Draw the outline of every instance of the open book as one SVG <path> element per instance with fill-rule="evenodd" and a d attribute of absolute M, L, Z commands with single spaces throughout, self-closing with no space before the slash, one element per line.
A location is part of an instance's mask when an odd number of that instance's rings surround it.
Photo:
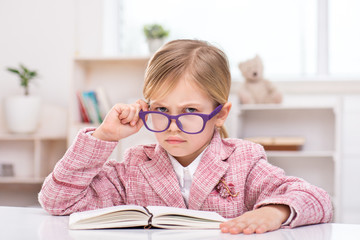
<path fill-rule="evenodd" d="M 92 229 L 115 228 L 140 227 L 141 226 L 174 229 L 214 229 L 219 228 L 220 223 L 227 220 L 215 212 L 201 211 L 163 206 L 152 206 L 144 207 L 133 205 L 120 205 L 122 206 L 117 206 L 94 210 L 74 213 L 70 215 L 69 224 L 70 229 Z"/>

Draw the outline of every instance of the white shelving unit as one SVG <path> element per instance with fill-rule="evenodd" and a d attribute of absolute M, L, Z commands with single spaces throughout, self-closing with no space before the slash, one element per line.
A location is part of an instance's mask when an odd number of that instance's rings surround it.
<path fill-rule="evenodd" d="M 81 123 L 78 102 L 76 95 L 76 91 L 94 90 L 99 87 L 103 89 L 111 106 L 117 103 L 133 103 L 138 99 L 143 98 L 142 92 L 145 70 L 150 57 L 118 57 L 114 58 L 100 57 L 79 57 L 74 60 L 74 75 L 71 87 L 71 96 L 69 112 L 68 145 L 71 144 L 78 131 L 85 127 L 95 127 L 97 125 Z M 124 150 L 128 147 L 137 144 L 153 142 L 153 135 L 145 130 L 141 130 L 141 132 L 121 141 L 111 157 L 120 160 L 123 155 Z"/>
<path fill-rule="evenodd" d="M 11 165 L 13 170 L 13 176 L 0 176 L 0 205 L 26 206 L 33 205 L 37 205 L 37 194 L 45 178 L 52 170 L 56 163 L 62 156 L 66 149 L 66 110 L 57 106 L 43 104 L 42 111 L 41 122 L 38 130 L 32 134 L 14 134 L 7 131 L 3 118 L 0 119 L 0 164 Z"/>
<path fill-rule="evenodd" d="M 238 116 L 237 136 L 240 138 L 261 137 L 301 137 L 305 138 L 305 143 L 300 151 L 267 151 L 267 154 L 269 162 L 284 169 L 287 175 L 297 176 L 302 178 L 313 184 L 325 189 L 332 197 L 335 213 L 335 220 L 340 222 L 341 218 L 340 170 L 341 166 L 340 159 L 340 116 L 340 103 L 333 101 L 329 104 L 319 104 L 319 105 L 299 103 L 295 104 L 273 105 L 240 105 L 237 110 Z"/>
<path fill-rule="evenodd" d="M 34 134 L 28 135 L 23 135 L 1 134 L 0 137 L 2 156 L 1 162 L 13 165 L 14 176 L 8 177 L 0 177 L 0 183 L 34 184 L 41 184 L 46 176 L 49 174 L 56 163 L 64 153 L 65 145 L 65 136 L 42 136 Z"/>

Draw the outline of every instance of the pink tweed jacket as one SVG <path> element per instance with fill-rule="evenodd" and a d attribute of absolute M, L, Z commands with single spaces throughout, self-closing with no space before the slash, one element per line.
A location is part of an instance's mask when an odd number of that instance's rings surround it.
<path fill-rule="evenodd" d="M 55 215 L 66 215 L 74 212 L 125 204 L 134 204 L 143 206 L 158 205 L 186 208 L 180 189 L 178 181 L 166 152 L 159 144 L 135 146 L 126 152 L 124 161 L 107 160 L 117 143 L 98 140 L 85 133 L 91 129 L 86 129 L 79 132 L 77 137 L 62 159 L 58 162 L 53 171 L 46 179 L 39 194 L 39 201 L 44 209 Z M 239 216 L 245 212 L 269 204 L 285 204 L 291 206 L 296 213 L 290 224 L 290 227 L 308 224 L 330 222 L 333 213 L 330 198 L 325 191 L 298 178 L 285 176 L 283 170 L 268 163 L 263 148 L 259 145 L 239 139 L 222 139 L 216 131 L 209 146 L 206 150 L 195 173 L 190 192 L 188 209 L 215 211 L 226 218 L 233 218 Z M 232 195 L 226 194 L 226 187 L 230 188 Z M 226 185 L 219 184 L 220 180 L 224 181 Z"/>

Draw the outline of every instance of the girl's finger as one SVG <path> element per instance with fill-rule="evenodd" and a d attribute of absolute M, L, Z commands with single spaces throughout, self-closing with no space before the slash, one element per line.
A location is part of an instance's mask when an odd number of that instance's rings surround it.
<path fill-rule="evenodd" d="M 133 118 L 130 124 L 132 125 L 130 126 L 135 126 L 139 121 L 141 122 L 139 115 L 139 113 L 141 109 L 141 105 L 138 103 L 136 106 L 135 113 Z"/>
<path fill-rule="evenodd" d="M 259 234 L 264 233 L 268 231 L 270 231 L 273 229 L 270 229 L 263 225 L 259 226 L 255 231 L 257 233 L 261 233 Z"/>
<path fill-rule="evenodd" d="M 128 106 L 125 107 L 124 106 L 121 110 L 121 112 L 118 117 L 121 121 L 124 125 L 125 123 L 127 122 L 122 120 L 126 119 L 129 114 L 130 110 Z"/>
<path fill-rule="evenodd" d="M 226 226 L 220 226 L 221 232 L 224 233 L 229 233 L 229 228 Z"/>
<path fill-rule="evenodd" d="M 135 102 L 139 104 L 141 109 L 144 111 L 148 111 L 149 110 L 148 106 L 148 102 L 147 104 L 144 100 L 140 99 Z"/>
<path fill-rule="evenodd" d="M 230 228 L 229 231 L 230 234 L 238 234 L 242 232 L 243 231 L 240 227 L 236 226 L 234 226 Z"/>
<path fill-rule="evenodd" d="M 221 227 L 226 227 L 231 228 L 231 227 L 236 225 L 240 222 L 240 218 L 239 220 L 240 217 L 237 218 L 235 218 L 230 220 L 226 222 L 221 223 L 220 226 Z"/>
<path fill-rule="evenodd" d="M 131 126 L 134 126 L 133 121 L 134 123 L 134 119 L 136 123 L 137 119 L 137 110 L 139 107 L 138 105 L 134 106 L 135 105 L 131 105 L 129 109 L 129 113 L 126 119 L 125 119 L 128 124 L 129 122 Z"/>
<path fill-rule="evenodd" d="M 243 233 L 246 234 L 253 234 L 257 228 L 259 226 L 255 224 L 250 224 L 250 225 L 243 229 Z"/>
<path fill-rule="evenodd" d="M 238 234 L 244 231 L 245 228 L 249 226 L 243 222 L 238 222 L 232 226 L 229 231 L 232 234 Z"/>

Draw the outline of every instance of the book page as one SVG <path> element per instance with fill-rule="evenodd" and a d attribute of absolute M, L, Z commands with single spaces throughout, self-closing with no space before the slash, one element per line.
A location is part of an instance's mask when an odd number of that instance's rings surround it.
<path fill-rule="evenodd" d="M 152 212 L 154 216 L 152 220 L 153 225 L 157 227 L 177 229 L 178 228 L 219 228 L 220 223 L 227 220 L 215 212 L 205 211 L 200 211 L 188 209 L 177 208 L 162 206 L 150 206 L 146 208 L 148 208 L 150 212 Z"/>
<path fill-rule="evenodd" d="M 106 208 L 87 211 L 74 213 L 70 215 L 69 221 L 69 225 L 71 229 L 85 229 L 96 228 L 117 227 L 121 227 L 140 226 L 147 225 L 149 216 L 143 207 L 134 205 L 123 205 L 119 206 L 115 206 Z"/>
<path fill-rule="evenodd" d="M 226 221 L 226 219 L 222 217 L 222 216 L 215 212 L 207 211 L 201 211 L 189 209 L 172 207 L 162 206 L 148 206 L 149 211 L 155 216 L 168 215 L 176 215 L 189 216 L 199 218 L 212 220 L 221 222 Z"/>

